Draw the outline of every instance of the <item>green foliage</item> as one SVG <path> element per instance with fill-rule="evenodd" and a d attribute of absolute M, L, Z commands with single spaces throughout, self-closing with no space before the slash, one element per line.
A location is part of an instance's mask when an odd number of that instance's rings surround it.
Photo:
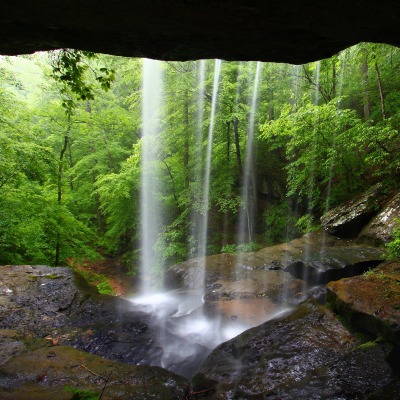
<path fill-rule="evenodd" d="M 248 242 L 250 243 L 234 244 L 229 244 L 222 247 L 221 252 L 224 253 L 241 253 L 252 252 L 260 250 L 262 247 L 262 245 L 256 242 Z"/>
<path fill-rule="evenodd" d="M 301 228 L 296 225 L 296 218 L 294 212 L 289 205 L 289 201 L 284 201 L 278 204 L 270 206 L 264 213 L 264 217 L 266 229 L 266 240 L 268 244 L 274 244 L 284 242 L 290 240 L 299 235 Z"/>
<path fill-rule="evenodd" d="M 99 292 L 99 293 L 103 294 L 116 295 L 115 291 L 113 289 L 108 281 L 105 281 L 98 284 L 97 283 L 97 288 Z"/>
<path fill-rule="evenodd" d="M 104 294 L 116 295 L 109 282 L 107 276 L 103 274 L 99 274 L 91 271 L 79 269 L 79 271 L 77 268 L 77 272 L 83 276 L 86 280 L 88 282 L 96 286 L 99 292 L 99 293 Z"/>
<path fill-rule="evenodd" d="M 54 263 L 55 249 L 60 244 L 60 265 L 73 259 L 96 259 L 98 249 L 110 255 L 124 255 L 134 274 L 139 262 L 140 224 L 139 194 L 141 187 L 141 61 L 101 55 L 83 51 L 65 49 L 51 53 L 50 73 L 42 55 L 31 56 L 26 62 L 39 63 L 44 72 L 40 83 L 46 90 L 41 92 L 23 76 L 19 76 L 4 64 L 0 68 L 0 263 Z M 397 106 L 400 100 L 400 50 L 389 46 L 363 43 L 329 59 L 301 66 L 263 63 L 255 117 L 254 170 L 252 177 L 257 200 L 255 220 L 259 234 L 263 228 L 265 240 L 272 244 L 312 231 L 322 213 L 380 181 L 389 193 L 399 187 L 400 113 Z M 163 63 L 164 83 L 162 121 L 158 158 L 152 166 L 160 173 L 162 183 L 157 194 L 165 218 L 157 245 L 164 266 L 197 255 L 199 218 L 207 211 L 209 216 L 207 255 L 221 251 L 221 243 L 231 243 L 236 235 L 239 211 L 244 205 L 241 196 L 244 159 L 247 147 L 251 97 L 256 63 L 222 62 L 212 148 L 210 194 L 206 205 L 203 182 L 210 116 L 214 61 L 192 62 Z M 400 255 L 400 234 L 395 230 L 395 239 L 388 247 L 391 258 Z M 235 245 L 224 246 L 224 251 L 256 250 L 251 243 L 245 249 Z M 202 63 L 205 67 L 205 88 L 201 90 L 198 79 Z M 368 78 L 362 76 L 361 67 L 367 61 L 369 68 Z M 379 70 L 383 99 L 379 90 L 377 70 Z M 365 109 L 370 109 L 370 116 L 365 115 Z"/>
<path fill-rule="evenodd" d="M 100 395 L 90 390 L 85 389 L 75 388 L 68 386 L 64 388 L 66 392 L 68 392 L 72 393 L 72 396 L 71 400 L 98 400 L 100 399 Z"/>
<path fill-rule="evenodd" d="M 319 225 L 315 223 L 313 216 L 309 214 L 305 214 L 298 219 L 295 225 L 298 230 L 299 230 L 301 234 L 304 234 L 312 232 L 318 229 L 319 229 Z"/>
<path fill-rule="evenodd" d="M 389 243 L 387 245 L 388 253 L 388 257 L 389 259 L 400 258 L 400 229 L 399 227 L 393 230 L 393 240 Z"/>
<path fill-rule="evenodd" d="M 98 58 L 97 54 L 93 52 L 69 49 L 62 49 L 50 53 L 50 60 L 52 68 L 51 75 L 53 79 L 61 84 L 61 93 L 64 97 L 63 98 L 62 104 L 66 111 L 69 112 L 76 108 L 74 97 L 78 100 L 94 100 L 94 89 L 92 84 L 88 82 L 86 73 L 89 69 L 93 72 L 95 80 L 99 83 L 102 89 L 106 91 L 110 89 L 111 85 L 115 78 L 115 71 L 105 67 L 101 67 L 97 69 L 91 68 L 88 61 Z"/>

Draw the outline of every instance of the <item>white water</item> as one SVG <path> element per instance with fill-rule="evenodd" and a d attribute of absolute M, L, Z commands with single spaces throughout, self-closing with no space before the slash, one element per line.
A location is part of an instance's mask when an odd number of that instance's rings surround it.
<path fill-rule="evenodd" d="M 154 277 L 156 273 L 157 267 L 160 267 L 161 257 L 154 249 L 162 224 L 162 216 L 161 203 L 159 200 L 159 195 L 160 181 L 157 172 L 157 158 L 160 145 L 159 138 L 161 127 L 162 76 L 162 71 L 161 62 L 147 59 L 143 59 L 142 110 L 142 142 L 141 165 L 141 188 L 140 207 L 141 229 L 141 253 L 140 268 L 142 280 L 141 293 L 147 294 L 153 291 L 152 282 L 156 281 Z"/>
<path fill-rule="evenodd" d="M 197 91 L 197 125 L 195 142 L 196 146 L 194 174 L 194 183 L 196 188 L 195 193 L 196 198 L 192 201 L 196 203 L 203 194 L 204 183 L 203 140 L 204 108 L 205 80 L 205 61 L 201 60 L 199 63 Z M 193 239 L 194 248 L 192 254 L 199 258 L 198 270 L 196 275 L 197 279 L 194 279 L 192 287 L 200 290 L 200 295 L 202 295 L 204 278 L 204 270 L 205 268 L 204 261 L 200 258 L 205 256 L 206 250 L 205 251 L 206 240 L 205 235 L 207 233 L 203 226 L 206 221 L 203 213 L 199 212 L 200 211 L 196 208 L 192 210 L 191 217 L 191 236 Z"/>
<path fill-rule="evenodd" d="M 241 199 L 244 206 L 240 207 L 239 217 L 238 238 L 237 242 L 240 244 L 251 241 L 253 234 L 254 207 L 256 195 L 255 191 L 254 172 L 254 143 L 255 117 L 256 111 L 261 68 L 262 62 L 257 62 L 250 105 L 250 113 L 248 125 L 246 151 L 244 168 L 243 170 Z"/>
<path fill-rule="evenodd" d="M 204 182 L 203 189 L 202 210 L 200 218 L 198 240 L 198 252 L 199 260 L 198 273 L 195 280 L 196 282 L 195 287 L 200 288 L 202 292 L 204 289 L 204 280 L 205 260 L 204 256 L 206 255 L 207 245 L 208 224 L 209 206 L 210 181 L 211 173 L 212 150 L 214 133 L 215 117 L 217 105 L 218 93 L 221 65 L 221 60 L 215 60 L 213 86 L 210 116 L 210 122 L 208 132 L 206 156 L 205 168 L 203 182 Z"/>
<path fill-rule="evenodd" d="M 203 310 L 194 306 L 198 297 L 196 291 L 188 291 L 184 292 L 175 291 L 167 293 L 159 293 L 130 299 L 136 308 L 152 316 L 152 321 L 159 330 L 158 342 L 154 345 L 162 346 L 161 366 L 184 376 L 190 378 L 195 369 L 199 367 L 200 361 L 206 357 L 217 345 L 238 335 L 245 330 L 257 325 L 263 321 L 242 322 L 238 320 L 224 319 L 219 316 L 210 317 L 204 315 Z M 272 319 L 284 311 L 279 310 L 274 313 L 268 315 L 267 319 Z"/>
<path fill-rule="evenodd" d="M 255 304 L 245 299 L 235 299 L 232 305 L 203 303 L 205 289 L 204 285 L 208 227 L 208 213 L 215 123 L 218 104 L 218 91 L 220 82 L 221 60 L 215 60 L 210 114 L 205 153 L 203 149 L 204 102 L 205 94 L 205 61 L 199 63 L 197 92 L 197 129 L 195 141 L 197 151 L 196 160 L 205 160 L 197 163 L 194 172 L 194 178 L 204 191 L 199 201 L 201 205 L 192 215 L 190 234 L 197 246 L 193 252 L 196 257 L 197 265 L 192 274 L 191 282 L 188 289 L 164 293 L 157 292 L 151 284 L 161 280 L 155 267 L 162 268 L 161 257 L 154 248 L 163 223 L 160 195 L 160 182 L 157 172 L 159 168 L 158 154 L 160 149 L 161 117 L 163 86 L 161 62 L 144 60 L 143 65 L 143 98 L 142 113 L 143 117 L 141 193 L 141 243 L 142 249 L 141 268 L 142 282 L 141 295 L 131 299 L 134 308 L 150 315 L 152 328 L 156 329 L 157 335 L 152 346 L 162 350 L 160 365 L 185 376 L 189 377 L 205 356 L 220 343 L 236 336 L 245 330 L 275 316 L 271 310 L 270 314 L 263 303 L 262 314 L 252 312 Z M 253 170 L 255 121 L 262 63 L 257 63 L 249 80 L 250 95 L 248 101 L 250 108 L 248 124 L 242 195 L 243 201 L 249 205 L 242 213 L 241 220 L 242 233 L 238 234 L 241 243 L 252 236 L 252 227 L 253 211 L 250 206 L 254 201 L 252 190 L 256 189 L 251 179 L 254 175 Z M 239 97 L 239 81 L 236 96 Z"/>

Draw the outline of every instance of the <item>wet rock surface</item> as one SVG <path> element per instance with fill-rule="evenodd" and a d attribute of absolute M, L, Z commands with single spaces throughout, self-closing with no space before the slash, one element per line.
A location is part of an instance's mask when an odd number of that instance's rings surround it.
<path fill-rule="evenodd" d="M 387 361 L 392 349 L 388 344 L 360 345 L 359 341 L 336 319 L 332 312 L 312 302 L 307 302 L 302 304 L 293 312 L 262 324 L 245 332 L 233 339 L 218 346 L 201 366 L 192 381 L 194 391 L 204 393 L 206 399 L 353 399 L 376 395 L 385 396 L 389 394 L 394 399 L 400 397 L 400 390 L 398 381 L 392 368 Z"/>
<path fill-rule="evenodd" d="M 205 279 L 207 290 L 215 291 L 215 285 L 222 281 L 254 280 L 263 282 L 267 282 L 267 278 L 260 278 L 257 274 L 262 271 L 261 276 L 271 275 L 268 292 L 273 297 L 278 298 L 282 288 L 282 280 L 289 289 L 289 295 L 296 296 L 298 286 L 296 281 L 286 275 L 288 272 L 295 278 L 307 281 L 309 285 L 321 284 L 334 280 L 360 273 L 380 263 L 384 258 L 385 251 L 375 246 L 359 244 L 329 235 L 320 230 L 283 244 L 268 247 L 256 252 L 240 254 L 220 254 L 206 257 L 205 266 Z M 172 266 L 166 273 L 166 286 L 171 288 L 182 287 L 190 287 L 191 282 L 197 282 L 198 278 L 196 278 L 201 260 L 194 259 Z M 280 274 L 280 283 L 275 283 L 274 273 Z"/>
<path fill-rule="evenodd" d="M 324 228 L 327 233 L 341 238 L 354 239 L 359 235 L 364 238 L 361 242 L 370 243 L 374 245 L 379 245 L 387 242 L 391 240 L 391 234 L 393 230 L 394 220 L 389 221 L 400 213 L 400 207 L 399 203 L 400 197 L 400 193 L 390 195 L 384 191 L 382 184 L 377 184 L 369 189 L 368 191 L 354 199 L 329 211 L 321 217 L 321 222 Z M 359 233 L 364 230 L 362 234 Z"/>
<path fill-rule="evenodd" d="M 384 205 L 377 214 L 362 230 L 357 238 L 357 242 L 362 243 L 367 243 L 375 245 L 380 245 L 385 244 L 393 240 L 393 230 L 395 229 L 397 221 L 400 219 L 400 191 L 392 196 L 390 198 Z"/>
<path fill-rule="evenodd" d="M 328 301 L 332 304 L 336 311 L 346 318 L 350 324 L 356 327 L 363 332 L 384 337 L 398 347 L 400 347 L 400 261 L 388 261 L 366 274 L 334 282 L 330 282 L 327 287 Z"/>
<path fill-rule="evenodd" d="M 151 320 L 151 316 L 134 310 L 131 303 L 123 299 L 98 294 L 96 289 L 88 285 L 80 275 L 67 268 L 52 268 L 44 266 L 1 266 L 0 271 L 2 278 L 0 285 L 0 329 L 15 330 L 23 334 L 41 338 L 47 337 L 59 344 L 67 344 L 111 359 L 133 364 L 144 364 L 159 365 L 162 351 L 156 342 L 156 333 Z"/>
<path fill-rule="evenodd" d="M 65 386 L 85 390 L 90 390 L 98 395 L 102 392 L 102 399 L 117 400 L 139 400 L 156 399 L 160 400 L 185 399 L 188 391 L 188 383 L 184 378 L 159 367 L 133 366 L 119 363 L 104 359 L 67 346 L 40 347 L 28 352 L 24 352 L 11 359 L 0 367 L 0 399 L 5 400 L 68 400 L 72 399 L 72 393 L 65 390 Z"/>

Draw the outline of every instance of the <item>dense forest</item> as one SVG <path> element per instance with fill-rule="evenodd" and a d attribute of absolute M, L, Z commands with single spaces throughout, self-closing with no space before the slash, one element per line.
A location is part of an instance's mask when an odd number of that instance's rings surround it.
<path fill-rule="evenodd" d="M 207 254 L 240 249 L 249 250 L 291 239 L 317 228 L 320 216 L 329 209 L 361 193 L 380 181 L 388 192 L 398 188 L 400 163 L 400 50 L 391 46 L 364 43 L 348 49 L 329 59 L 298 66 L 272 63 L 262 63 L 256 101 L 252 105 L 252 92 L 256 69 L 256 62 L 222 62 L 214 124 L 209 198 L 204 205 L 202 174 L 206 149 L 213 89 L 215 61 L 163 62 L 162 124 L 157 162 L 153 165 L 162 177 L 159 193 L 164 215 L 164 224 L 156 245 L 166 266 L 196 255 L 195 216 L 209 210 Z M 91 260 L 105 256 L 120 257 L 135 271 L 138 264 L 140 240 L 140 212 L 142 60 L 67 50 L 21 57 L 2 57 L 0 67 L 0 263 L 66 265 L 78 260 Z M 254 125 L 253 164 L 250 169 L 252 195 L 244 202 L 241 193 L 248 146 L 249 124 Z M 242 208 L 254 210 L 254 228 L 245 243 L 237 243 L 238 217 Z"/>

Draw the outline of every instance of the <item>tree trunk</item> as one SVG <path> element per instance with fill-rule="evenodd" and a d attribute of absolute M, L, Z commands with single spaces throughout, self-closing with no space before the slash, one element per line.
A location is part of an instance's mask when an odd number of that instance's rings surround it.
<path fill-rule="evenodd" d="M 239 137 L 238 126 L 239 122 L 237 118 L 235 117 L 233 120 L 233 125 L 235 141 L 235 145 L 237 161 L 238 166 L 239 176 L 241 176 L 243 175 L 243 171 L 241 157 L 240 142 Z"/>
<path fill-rule="evenodd" d="M 273 90 L 272 88 L 268 88 L 269 106 L 268 105 L 269 120 L 271 121 L 275 119 L 274 107 L 273 106 L 274 95 Z"/>
<path fill-rule="evenodd" d="M 332 84 L 331 95 L 331 99 L 333 99 L 336 97 L 336 93 L 337 89 L 336 88 L 337 79 L 336 62 L 336 57 L 333 57 L 332 60 Z"/>
<path fill-rule="evenodd" d="M 387 117 L 386 114 L 385 105 L 385 101 L 382 83 L 380 73 L 379 67 L 377 62 L 375 62 L 375 67 L 378 85 L 380 97 L 381 107 L 382 117 L 384 121 Z"/>
<path fill-rule="evenodd" d="M 71 123 L 71 113 L 67 113 L 67 129 L 66 133 L 64 137 L 64 143 L 61 149 L 59 158 L 58 175 L 58 197 L 57 195 L 58 212 L 60 212 L 62 201 L 62 196 L 63 192 L 62 188 L 63 178 L 63 166 L 64 156 L 69 144 L 70 137 Z M 56 236 L 55 262 L 55 266 L 58 266 L 60 264 L 61 242 L 61 235 L 58 228 L 58 232 Z M 60 224 L 61 222 L 59 219 L 58 223 Z"/>
<path fill-rule="evenodd" d="M 361 51 L 362 56 L 361 75 L 362 73 L 363 95 L 363 102 L 364 118 L 366 119 L 370 118 L 371 115 L 370 110 L 370 106 L 368 88 L 368 62 L 367 51 L 364 47 Z"/>
<path fill-rule="evenodd" d="M 189 170 L 188 166 L 189 162 L 189 111 L 189 96 L 187 91 L 186 90 L 185 97 L 184 113 L 185 119 L 185 130 L 184 134 L 185 134 L 184 148 L 183 163 L 185 178 L 184 185 L 185 189 L 189 189 Z"/>
<path fill-rule="evenodd" d="M 230 163 L 230 153 L 231 139 L 230 134 L 231 136 L 231 123 L 232 122 L 228 121 L 226 123 L 226 152 L 228 167 Z"/>

